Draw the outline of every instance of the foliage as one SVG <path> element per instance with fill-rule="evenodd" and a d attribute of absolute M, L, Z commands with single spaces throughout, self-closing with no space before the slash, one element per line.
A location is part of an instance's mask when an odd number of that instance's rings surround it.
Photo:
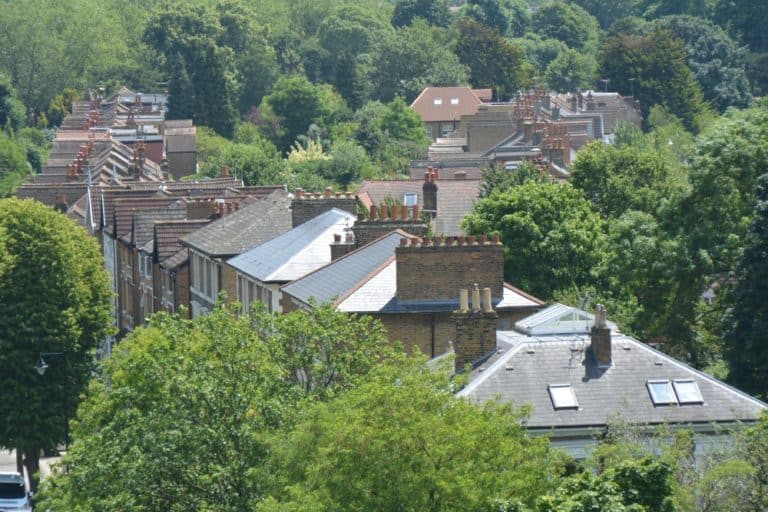
<path fill-rule="evenodd" d="M 61 510 L 179 510 L 184 509 L 234 511 L 249 510 L 264 495 L 265 485 L 257 473 L 271 451 L 268 434 L 276 428 L 289 428 L 292 416 L 304 403 L 333 397 L 336 393 L 355 385 L 372 367 L 394 356 L 380 325 L 368 319 L 337 313 L 329 306 L 274 317 L 255 307 L 251 316 L 236 316 L 237 307 L 218 306 L 210 315 L 193 320 L 162 314 L 152 317 L 148 328 L 137 330 L 119 345 L 105 367 L 105 382 L 94 381 L 79 413 L 74 432 L 76 441 L 64 460 L 69 470 L 46 481 L 39 507 Z"/>
<path fill-rule="evenodd" d="M 465 14 L 492 29 L 496 29 L 501 35 L 521 36 L 524 33 L 530 22 L 530 15 L 528 11 L 528 5 L 522 0 L 468 0 L 465 6 Z"/>
<path fill-rule="evenodd" d="M 605 243 L 604 223 L 578 190 L 567 184 L 540 183 L 529 181 L 521 185 L 505 191 L 494 192 L 488 197 L 477 202 L 473 211 L 464 218 L 463 227 L 471 234 L 499 232 L 505 247 L 505 279 L 547 301 L 556 290 L 593 283 L 595 269 L 604 257 Z"/>
<path fill-rule="evenodd" d="M 524 84 L 524 61 L 521 49 L 506 39 L 495 29 L 490 29 L 478 22 L 470 18 L 464 18 L 458 22 L 459 37 L 454 50 L 461 63 L 467 65 L 470 70 L 470 83 L 475 87 L 493 89 L 497 100 L 510 98 Z"/>
<path fill-rule="evenodd" d="M 571 92 L 578 88 L 587 89 L 595 83 L 597 64 L 595 60 L 591 55 L 587 55 L 569 48 L 560 52 L 549 64 L 546 69 L 545 78 L 548 86 L 555 91 L 564 92 Z"/>
<path fill-rule="evenodd" d="M 760 0 L 716 0 L 713 19 L 724 26 L 731 32 L 732 36 L 743 44 L 749 46 L 752 52 L 759 53 L 768 52 L 768 32 L 766 28 L 768 24 L 768 11 L 764 2 Z"/>
<path fill-rule="evenodd" d="M 514 39 L 513 42 L 519 44 L 523 51 L 526 61 L 530 63 L 537 71 L 542 76 L 549 65 L 559 54 L 568 48 L 563 42 L 553 38 L 543 38 L 535 34 L 527 33 L 524 38 Z"/>
<path fill-rule="evenodd" d="M 677 38 L 683 41 L 687 55 L 686 64 L 690 67 L 703 91 L 704 99 L 720 112 L 731 106 L 742 107 L 748 106 L 751 100 L 749 85 L 746 73 L 746 51 L 738 46 L 724 31 L 710 22 L 693 16 L 669 16 L 657 20 L 652 26 L 667 30 Z"/>
<path fill-rule="evenodd" d="M 488 197 L 495 191 L 505 191 L 522 184 L 528 181 L 543 182 L 547 181 L 547 174 L 541 168 L 530 162 L 524 161 L 515 169 L 507 170 L 502 164 L 490 165 L 485 167 L 482 171 L 483 181 L 480 187 L 479 197 L 483 198 Z"/>
<path fill-rule="evenodd" d="M 0 73 L 0 129 L 9 128 L 12 130 L 17 130 L 23 125 L 26 115 L 24 106 L 19 99 L 17 94 L 9 78 Z"/>
<path fill-rule="evenodd" d="M 27 162 L 25 152 L 23 147 L 15 138 L 11 138 L 0 131 L 0 197 L 8 197 L 12 195 L 16 187 L 21 184 L 30 172 L 30 167 Z"/>
<path fill-rule="evenodd" d="M 601 28 L 607 29 L 613 25 L 616 21 L 631 15 L 638 14 L 638 0 L 616 0 L 609 2 L 602 0 L 575 0 L 575 3 L 581 7 L 598 20 Z"/>
<path fill-rule="evenodd" d="M 603 43 L 602 54 L 601 75 L 610 80 L 612 88 L 625 95 L 633 94 L 639 99 L 644 119 L 648 116 L 651 107 L 659 105 L 682 120 L 688 130 L 695 132 L 700 128 L 698 117 L 706 112 L 701 90 L 692 72 L 685 63 L 686 53 L 682 42 L 664 30 L 655 30 L 644 36 L 625 35 L 620 33 L 609 37 Z"/>
<path fill-rule="evenodd" d="M 531 24 L 534 32 L 545 38 L 553 38 L 563 42 L 570 48 L 589 51 L 596 49 L 598 30 L 598 24 L 596 19 L 576 4 L 554 1 L 550 1 L 532 15 Z"/>
<path fill-rule="evenodd" d="M 270 462 L 263 473 L 271 480 L 272 496 L 256 509 L 263 512 L 281 510 L 396 510 L 487 511 L 496 500 L 504 499 L 531 504 L 536 497 L 551 485 L 556 459 L 544 439 L 528 439 L 520 422 L 523 416 L 510 407 L 491 402 L 482 408 L 453 396 L 453 387 L 449 379 L 450 369 L 433 370 L 423 367 L 423 359 L 417 359 L 404 369 L 383 366 L 377 369 L 359 386 L 329 402 L 312 405 L 302 414 L 296 429 L 278 434 Z"/>
<path fill-rule="evenodd" d="M 419 18 L 433 25 L 444 27 L 448 25 L 450 13 L 449 13 L 447 0 L 398 0 L 395 7 L 392 19 L 392 24 L 398 28 L 412 24 L 415 18 Z"/>
<path fill-rule="evenodd" d="M 429 139 L 427 136 L 426 130 L 419 114 L 409 107 L 401 97 L 397 97 L 386 105 L 379 117 L 376 118 L 376 127 L 383 133 L 396 140 L 407 141 L 425 147 L 429 145 Z"/>
<path fill-rule="evenodd" d="M 92 350 L 107 336 L 111 323 L 111 298 L 107 275 L 103 268 L 98 244 L 81 228 L 59 213 L 34 201 L 9 199 L 0 201 L 0 270 L 0 358 L 4 370 L 0 379 L 5 398 L 0 401 L 0 445 L 15 449 L 24 454 L 30 475 L 36 471 L 41 449 L 51 450 L 64 441 L 65 425 L 62 402 L 66 390 L 69 404 L 75 404 L 92 371 Z M 63 359 L 49 361 L 49 371 L 43 376 L 37 375 L 32 369 L 41 352 L 61 352 L 66 351 L 66 370 Z"/>
<path fill-rule="evenodd" d="M 381 38 L 372 53 L 370 63 L 366 64 L 365 78 L 369 88 L 368 98 L 388 102 L 401 95 L 409 104 L 426 86 L 453 86 L 467 83 L 468 70 L 449 49 L 438 33 L 424 22 L 418 20 L 413 23 Z"/>
<path fill-rule="evenodd" d="M 758 179 L 755 213 L 745 240 L 745 247 L 734 277 L 738 280 L 728 299 L 731 307 L 727 312 L 724 320 L 725 334 L 725 353 L 730 368 L 729 381 L 740 389 L 764 399 L 768 396 L 768 339 L 765 334 L 768 330 L 768 267 L 766 267 L 766 256 L 768 252 L 768 173 Z"/>
<path fill-rule="evenodd" d="M 45 114 L 50 126 L 60 126 L 64 118 L 65 117 L 72 112 L 72 103 L 82 98 L 82 93 L 73 88 L 68 87 L 64 89 L 52 99 Z"/>

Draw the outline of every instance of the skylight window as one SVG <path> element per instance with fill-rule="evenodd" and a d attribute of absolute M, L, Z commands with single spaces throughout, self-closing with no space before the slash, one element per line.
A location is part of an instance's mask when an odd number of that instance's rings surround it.
<path fill-rule="evenodd" d="M 459 98 L 457 97 L 453 97 L 455 98 L 451 98 L 450 103 L 452 105 L 458 105 L 459 103 Z"/>
<path fill-rule="evenodd" d="M 440 97 L 433 99 L 434 105 L 442 105 L 442 98 L 438 98 Z"/>
<path fill-rule="evenodd" d="M 418 197 L 416 193 L 404 193 L 404 196 L 403 201 L 404 205 L 409 207 L 416 206 L 418 202 Z"/>
<path fill-rule="evenodd" d="M 553 406 L 556 410 L 563 409 L 578 409 L 578 403 L 573 389 L 570 384 L 550 384 L 548 389 Z"/>
<path fill-rule="evenodd" d="M 669 380 L 649 380 L 647 383 L 647 387 L 654 405 L 664 405 L 677 404 L 677 399 L 672 387 L 672 385 Z"/>
<path fill-rule="evenodd" d="M 684 379 L 679 380 L 674 380 L 673 385 L 677 399 L 680 404 L 698 404 L 703 403 L 703 398 L 696 382 L 692 379 Z"/>

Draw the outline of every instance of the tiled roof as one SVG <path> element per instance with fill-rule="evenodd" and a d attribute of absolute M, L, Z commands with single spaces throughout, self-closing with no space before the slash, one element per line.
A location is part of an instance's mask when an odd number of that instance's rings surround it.
<path fill-rule="evenodd" d="M 496 333 L 501 351 L 471 374 L 471 383 L 458 394 L 478 403 L 497 399 L 518 405 L 531 404 L 532 410 L 526 426 L 537 429 L 604 427 L 610 422 L 620 419 L 639 424 L 703 424 L 719 422 L 753 421 L 767 408 L 765 404 L 630 337 L 616 332 L 612 333 L 612 366 L 599 368 L 589 347 L 591 338 L 586 334 L 529 336 L 513 331 L 501 331 Z M 704 403 L 654 405 L 647 384 L 651 380 L 682 380 L 690 379 L 697 385 Z M 549 385 L 570 385 L 579 407 L 555 409 L 549 391 Z"/>
<path fill-rule="evenodd" d="M 167 197 L 149 197 L 121 198 L 115 201 L 113 208 L 113 215 L 112 222 L 108 231 L 113 236 L 118 238 L 130 233 L 133 221 L 134 214 L 150 210 L 158 210 L 166 208 L 176 203 L 176 207 L 183 208 L 183 204 L 180 198 Z"/>
<path fill-rule="evenodd" d="M 228 260 L 228 264 L 244 274 L 263 282 L 288 282 L 303 276 L 330 262 L 331 258 L 330 246 L 334 239 L 334 234 L 341 234 L 345 227 L 351 226 L 356 218 L 348 212 L 334 208 L 246 252 Z"/>
<path fill-rule="evenodd" d="M 413 102 L 410 107 L 417 111 L 424 122 L 459 121 L 462 115 L 474 115 L 482 102 L 471 88 L 467 87 L 427 87 Z"/>
<path fill-rule="evenodd" d="M 334 300 L 336 304 L 343 301 L 346 297 L 373 276 L 383 269 L 394 256 L 395 249 L 399 244 L 401 238 L 412 236 L 400 230 L 396 230 L 358 249 L 305 276 L 282 287 L 282 292 L 306 304 L 313 298 L 319 303 L 328 302 Z"/>
<path fill-rule="evenodd" d="M 278 190 L 264 198 L 219 219 L 183 238 L 183 244 L 198 251 L 213 257 L 228 257 L 240 254 L 269 240 L 291 228 L 290 199 L 286 191 Z"/>
<path fill-rule="evenodd" d="M 154 226 L 156 222 L 175 220 L 184 220 L 186 217 L 186 206 L 180 203 L 172 203 L 168 208 L 147 210 L 136 212 L 133 217 L 133 221 L 132 238 L 131 243 L 137 247 L 141 246 L 154 237 Z"/>
<path fill-rule="evenodd" d="M 481 180 L 467 180 L 440 180 L 436 181 L 437 189 L 437 215 L 434 221 L 433 229 L 436 235 L 459 236 L 464 234 L 460 227 L 461 221 L 473 208 L 479 194 Z M 358 196 L 365 195 L 375 204 L 382 204 L 388 196 L 402 202 L 404 194 L 409 193 L 416 194 L 419 206 L 423 208 L 422 188 L 424 183 L 422 180 L 381 180 L 379 181 L 364 181 L 358 191 Z"/>
<path fill-rule="evenodd" d="M 165 221 L 154 223 L 155 252 L 158 262 L 162 263 L 173 256 L 180 251 L 186 253 L 186 249 L 182 250 L 181 238 L 207 225 L 211 221 L 207 219 L 199 220 Z"/>

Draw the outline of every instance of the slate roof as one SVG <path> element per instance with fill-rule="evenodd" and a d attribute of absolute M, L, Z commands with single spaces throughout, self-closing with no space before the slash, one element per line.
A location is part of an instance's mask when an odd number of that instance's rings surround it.
<path fill-rule="evenodd" d="M 413 102 L 411 106 L 421 117 L 424 122 L 459 121 L 462 115 L 474 115 L 482 102 L 470 87 L 426 87 Z"/>
<path fill-rule="evenodd" d="M 313 298 L 320 303 L 333 301 L 336 306 L 363 283 L 383 269 L 394 257 L 395 249 L 399 244 L 402 237 L 413 237 L 401 230 L 395 230 L 309 274 L 282 287 L 282 292 L 306 304 Z"/>
<path fill-rule="evenodd" d="M 177 253 L 182 252 L 186 254 L 187 250 L 182 247 L 181 238 L 196 230 L 201 228 L 211 221 L 207 219 L 195 220 L 167 221 L 154 223 L 154 238 L 155 242 L 154 247 L 155 257 L 158 262 L 162 264 Z"/>
<path fill-rule="evenodd" d="M 273 192 L 266 197 L 219 219 L 204 227 L 188 235 L 182 239 L 182 244 L 212 257 L 231 257 L 242 253 L 265 242 L 290 229 L 292 225 L 289 194 L 283 190 Z"/>
<path fill-rule="evenodd" d="M 707 424 L 756 420 L 761 412 L 767 408 L 765 404 L 630 337 L 617 332 L 612 332 L 612 365 L 607 368 L 599 368 L 589 347 L 591 338 L 586 333 L 531 336 L 515 331 L 498 331 L 497 336 L 499 352 L 470 375 L 470 383 L 457 394 L 479 403 L 495 399 L 517 405 L 530 404 L 533 410 L 526 426 L 533 429 L 552 430 L 553 435 L 575 429 L 605 426 L 613 420 L 621 419 L 638 424 L 696 424 L 708 429 Z M 691 379 L 697 384 L 704 403 L 654 405 L 647 386 L 649 380 L 672 380 Z M 555 409 L 548 390 L 550 385 L 570 384 L 578 403 L 578 408 Z"/>
<path fill-rule="evenodd" d="M 127 234 L 129 235 L 133 224 L 133 218 L 136 213 L 152 210 L 156 211 L 170 207 L 175 204 L 175 207 L 185 210 L 183 203 L 179 198 L 164 196 L 159 197 L 155 197 L 121 198 L 114 202 L 113 209 L 113 216 L 112 221 L 107 231 L 115 237 L 120 238 Z"/>
<path fill-rule="evenodd" d="M 156 222 L 172 220 L 184 220 L 186 217 L 186 209 L 185 205 L 178 203 L 172 203 L 168 208 L 147 210 L 136 212 L 133 217 L 133 226 L 131 234 L 131 243 L 138 248 L 154 238 L 154 226 Z"/>
<path fill-rule="evenodd" d="M 289 282 L 305 275 L 330 262 L 331 258 L 330 246 L 333 242 L 335 234 L 341 234 L 345 227 L 352 226 L 356 217 L 348 212 L 333 208 L 249 251 L 228 260 L 228 264 L 244 274 L 263 282 Z"/>
<path fill-rule="evenodd" d="M 435 235 L 458 236 L 465 235 L 460 226 L 462 219 L 472 210 L 479 195 L 481 180 L 437 180 L 437 212 L 433 228 Z M 422 192 L 423 180 L 378 180 L 374 181 L 364 181 L 357 192 L 358 196 L 363 203 L 382 204 L 388 196 L 396 200 L 402 201 L 405 193 L 413 193 L 417 195 L 418 205 L 423 209 L 423 197 Z"/>

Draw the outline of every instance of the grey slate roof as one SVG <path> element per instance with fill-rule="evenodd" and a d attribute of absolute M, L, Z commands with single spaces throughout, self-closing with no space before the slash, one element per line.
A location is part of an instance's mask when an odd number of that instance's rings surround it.
<path fill-rule="evenodd" d="M 475 201 L 478 199 L 481 180 L 437 180 L 437 214 L 434 220 L 434 233 L 438 235 L 455 236 L 465 235 L 460 226 L 463 218 L 473 209 Z M 424 204 L 422 192 L 424 180 L 383 180 L 379 181 L 366 181 L 362 183 L 357 193 L 363 204 L 370 203 L 377 205 L 384 203 L 386 198 L 390 197 L 395 200 L 402 201 L 405 193 L 413 193 L 417 195 L 418 205 L 423 209 Z"/>
<path fill-rule="evenodd" d="M 196 230 L 201 228 L 211 222 L 207 219 L 194 220 L 168 221 L 154 223 L 155 257 L 158 262 L 162 264 L 168 259 L 179 253 L 187 254 L 187 250 L 181 246 L 181 238 Z"/>
<path fill-rule="evenodd" d="M 527 424 L 529 428 L 550 430 L 569 429 L 606 426 L 610 421 L 620 419 L 639 424 L 692 424 L 729 423 L 739 421 L 755 421 L 767 405 L 628 336 L 612 332 L 612 365 L 607 368 L 599 368 L 589 347 L 591 338 L 586 334 L 569 334 L 530 336 L 514 331 L 498 331 L 497 336 L 499 352 L 470 374 L 471 383 L 458 394 L 480 403 L 493 399 L 520 405 L 531 404 L 532 412 Z M 703 403 L 676 405 L 653 405 L 647 386 L 648 380 L 693 379 L 701 392 Z M 555 410 L 547 386 L 570 383 L 578 402 L 578 408 Z"/>
<path fill-rule="evenodd" d="M 334 234 L 341 234 L 345 227 L 352 226 L 356 217 L 348 212 L 334 208 L 250 250 L 231 259 L 227 263 L 242 273 L 263 282 L 288 282 L 303 276 L 330 262 L 331 258 L 330 246 L 334 239 Z"/>
<path fill-rule="evenodd" d="M 306 304 L 313 298 L 320 303 L 333 301 L 337 304 L 356 289 L 360 283 L 366 282 L 368 278 L 376 273 L 394 257 L 395 249 L 399 244 L 401 238 L 413 236 L 400 230 L 396 230 L 356 250 L 305 276 L 282 287 L 282 292 Z"/>
<path fill-rule="evenodd" d="M 264 198 L 221 218 L 183 238 L 182 244 L 212 257 L 228 257 L 240 254 L 269 240 L 291 228 L 290 199 L 288 193 L 283 190 L 276 190 Z"/>
<path fill-rule="evenodd" d="M 153 238 L 154 234 L 154 226 L 156 222 L 175 220 L 184 220 L 186 217 L 186 208 L 184 204 L 178 203 L 172 203 L 165 209 L 154 209 L 141 211 L 134 213 L 133 220 L 132 238 L 130 242 L 135 246 L 140 247 Z"/>

